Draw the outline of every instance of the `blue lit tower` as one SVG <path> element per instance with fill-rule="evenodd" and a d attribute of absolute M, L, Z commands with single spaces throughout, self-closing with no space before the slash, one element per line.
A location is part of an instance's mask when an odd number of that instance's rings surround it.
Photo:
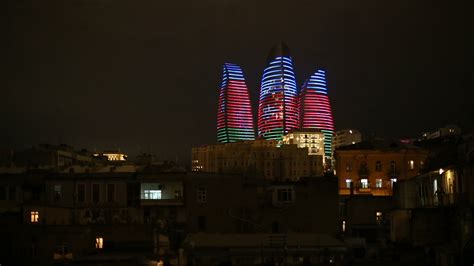
<path fill-rule="evenodd" d="M 261 83 L 258 111 L 258 136 L 267 139 L 281 140 L 283 136 L 290 131 L 299 127 L 298 100 L 298 95 L 293 65 L 293 61 L 290 55 L 289 49 L 284 43 L 280 43 L 272 48 L 267 60 L 267 65 L 264 71 Z"/>
<path fill-rule="evenodd" d="M 299 103 L 301 124 L 301 128 L 306 129 L 317 129 L 322 131 L 324 135 L 324 147 L 326 159 L 332 159 L 332 143 L 334 132 L 334 125 L 332 112 L 327 90 L 325 71 L 320 69 L 319 69 L 306 80 L 301 89 Z"/>
<path fill-rule="evenodd" d="M 223 78 L 218 100 L 217 129 L 217 138 L 218 142 L 223 143 L 235 142 L 241 140 L 254 140 L 255 136 L 253 118 L 251 106 L 248 89 L 246 85 L 242 70 L 238 65 L 230 63 L 225 63 L 223 67 Z"/>

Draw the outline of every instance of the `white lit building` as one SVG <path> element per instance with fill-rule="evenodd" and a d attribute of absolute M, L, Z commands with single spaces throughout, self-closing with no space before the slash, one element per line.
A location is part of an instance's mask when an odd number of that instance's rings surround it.
<path fill-rule="evenodd" d="M 119 151 L 106 151 L 102 153 L 95 153 L 94 156 L 97 157 L 103 156 L 104 157 L 109 161 L 126 161 L 128 157 L 128 155 Z"/>
<path fill-rule="evenodd" d="M 424 138 L 422 139 L 434 139 L 447 136 L 453 136 L 460 135 L 461 133 L 461 128 L 456 125 L 450 124 L 452 125 L 447 125 L 434 131 L 430 132 L 423 133 L 422 137 Z"/>
<path fill-rule="evenodd" d="M 308 155 L 321 155 L 323 159 L 323 164 L 325 163 L 324 144 L 324 135 L 322 131 L 316 130 L 312 130 L 306 129 L 308 130 L 293 131 L 284 136 L 283 137 L 283 144 L 296 144 L 298 148 L 306 148 L 308 151 Z"/>

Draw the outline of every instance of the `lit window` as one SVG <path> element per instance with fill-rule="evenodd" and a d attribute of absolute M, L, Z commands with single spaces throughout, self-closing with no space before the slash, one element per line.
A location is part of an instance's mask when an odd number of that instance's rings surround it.
<path fill-rule="evenodd" d="M 161 190 L 145 189 L 143 192 L 143 199 L 148 199 L 157 200 L 161 199 L 162 192 Z"/>
<path fill-rule="evenodd" d="M 379 211 L 377 211 L 376 214 L 376 221 L 379 225 L 382 221 L 383 217 L 383 213 Z"/>
<path fill-rule="evenodd" d="M 437 181 L 435 178 L 433 181 L 433 191 L 434 195 L 438 190 L 438 186 Z"/>
<path fill-rule="evenodd" d="M 30 219 L 31 223 L 38 223 L 39 221 L 39 212 L 37 211 L 31 211 L 30 214 L 31 218 Z"/>
<path fill-rule="evenodd" d="M 382 180 L 382 179 L 376 179 L 376 188 L 382 188 L 382 183 L 383 185 Z"/>
<path fill-rule="evenodd" d="M 351 186 L 352 180 L 351 179 L 347 179 L 345 180 L 346 184 L 346 188 L 350 188 Z"/>
<path fill-rule="evenodd" d="M 360 180 L 361 184 L 361 188 L 368 188 L 368 179 L 362 179 Z"/>
<path fill-rule="evenodd" d="M 103 249 L 103 237 L 96 237 L 96 241 L 95 243 L 96 249 Z"/>
<path fill-rule="evenodd" d="M 415 165 L 413 160 L 409 160 L 408 165 L 409 163 L 409 169 L 412 170 L 414 169 L 414 165 Z"/>
<path fill-rule="evenodd" d="M 158 183 L 142 183 L 141 186 L 141 199 L 152 200 L 161 200 L 162 198 L 162 186 Z"/>
<path fill-rule="evenodd" d="M 391 185 L 392 189 L 394 184 L 395 183 L 397 182 L 397 178 L 392 178 L 390 179 Z"/>
<path fill-rule="evenodd" d="M 346 221 L 342 221 L 342 232 L 345 232 L 346 230 Z"/>
<path fill-rule="evenodd" d="M 202 187 L 199 187 L 197 191 L 197 198 L 198 202 L 203 203 L 207 202 L 207 192 L 206 188 Z"/>

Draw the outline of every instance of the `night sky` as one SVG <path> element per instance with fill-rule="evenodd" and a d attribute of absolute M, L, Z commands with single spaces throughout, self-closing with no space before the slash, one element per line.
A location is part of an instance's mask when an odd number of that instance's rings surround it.
<path fill-rule="evenodd" d="M 41 143 L 64 143 L 91 150 L 120 149 L 133 155 L 143 152 L 155 153 L 159 159 L 179 159 L 182 164 L 189 164 L 191 146 L 215 143 L 217 99 L 223 62 L 234 62 L 243 68 L 253 100 L 255 113 L 260 80 L 268 53 L 275 42 L 287 42 L 293 56 L 299 86 L 318 67 L 326 68 L 329 92 L 337 129 L 358 128 L 365 136 L 372 135 L 393 137 L 416 136 L 425 130 L 431 130 L 452 122 L 471 129 L 474 118 L 473 90 L 474 76 L 474 21 L 471 1 L 379 1 L 330 0 L 324 1 L 201 0 L 191 1 L 130 1 L 102 0 L 13 1 L 2 3 L 7 21 L 2 40 L 4 74 L 0 105 L 0 148 L 24 148 Z"/>

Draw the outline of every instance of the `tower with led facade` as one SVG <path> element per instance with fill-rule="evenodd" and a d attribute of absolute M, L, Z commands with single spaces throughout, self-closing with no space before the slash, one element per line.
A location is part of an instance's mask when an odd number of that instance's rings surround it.
<path fill-rule="evenodd" d="M 238 65 L 230 63 L 225 63 L 223 67 L 223 72 L 222 83 L 219 94 L 218 103 L 217 126 L 217 139 L 219 143 L 225 143 L 234 142 L 242 140 L 254 140 L 255 136 L 253 118 L 251 104 L 248 90 L 242 70 Z"/>
<path fill-rule="evenodd" d="M 311 75 L 304 83 L 301 90 L 299 98 L 299 104 L 301 124 L 301 128 L 306 129 L 317 129 L 324 133 L 324 147 L 325 159 L 327 160 L 332 158 L 333 147 L 332 146 L 334 131 L 334 125 L 332 112 L 327 90 L 326 81 L 326 75 L 324 70 L 319 69 Z"/>
<path fill-rule="evenodd" d="M 284 43 L 278 43 L 271 51 L 268 57 L 267 64 L 262 77 L 258 108 L 258 136 L 265 139 L 282 140 L 283 136 L 292 130 L 299 128 L 298 95 L 293 65 L 293 61 L 288 48 Z"/>

